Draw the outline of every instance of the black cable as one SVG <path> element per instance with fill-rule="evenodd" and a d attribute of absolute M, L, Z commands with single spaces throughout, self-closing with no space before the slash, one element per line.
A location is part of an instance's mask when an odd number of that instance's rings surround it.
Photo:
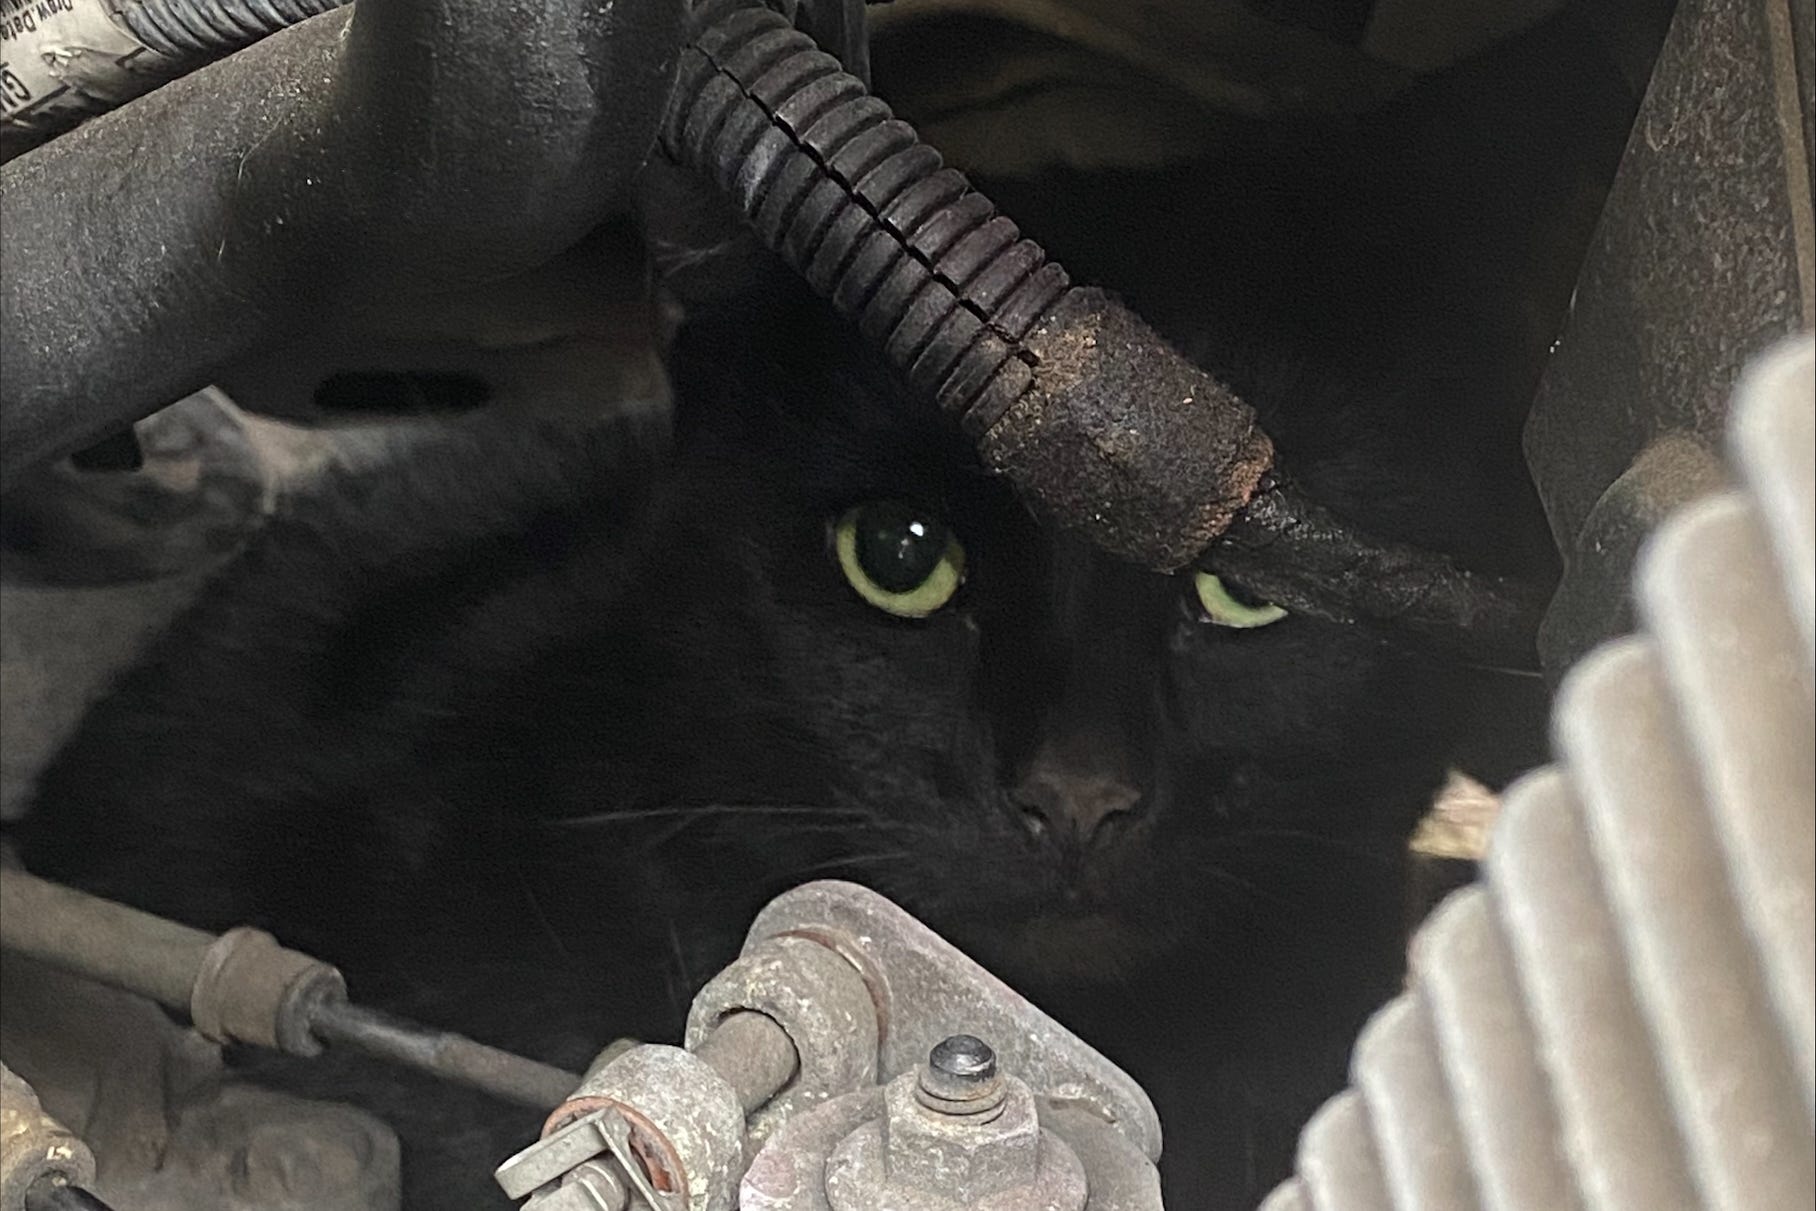
<path fill-rule="evenodd" d="M 1071 285 L 1063 269 L 918 138 L 917 133 L 784 17 L 762 6 L 728 5 L 686 51 L 662 141 L 672 157 L 707 174 L 776 252 L 858 327 L 919 392 L 957 414 L 974 435 L 988 428 L 1029 385 L 1032 371 L 1016 346 Z"/>
<path fill-rule="evenodd" d="M 1006 475 L 1041 514 L 1126 558 L 1166 572 L 1196 563 L 1251 574 L 1255 591 L 1278 590 L 1290 608 L 1330 619 L 1371 622 L 1502 663 L 1529 664 L 1543 596 L 1509 581 L 1464 571 L 1440 554 L 1378 540 L 1298 496 L 1272 469 L 1274 450 L 1245 402 L 1173 351 L 1138 317 L 1096 290 L 1080 286 L 852 75 L 780 14 L 748 0 L 710 0 L 698 13 L 704 30 L 686 49 L 661 138 L 672 159 L 705 175 L 739 210 L 761 239 L 855 326 L 915 392 L 956 416 L 987 462 Z"/>
<path fill-rule="evenodd" d="M 348 0 L 131 0 L 119 8 L 119 19 L 134 36 L 157 52 L 180 61 L 215 58 L 240 49 L 292 25 L 342 6 Z"/>
<path fill-rule="evenodd" d="M 48 1176 L 40 1179 L 27 1189 L 23 1201 L 24 1211 L 113 1211 L 108 1205 L 91 1192 Z"/>

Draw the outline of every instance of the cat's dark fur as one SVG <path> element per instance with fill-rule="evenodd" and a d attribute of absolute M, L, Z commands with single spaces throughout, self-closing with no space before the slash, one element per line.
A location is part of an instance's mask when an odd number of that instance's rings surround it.
<path fill-rule="evenodd" d="M 1310 1100 L 1330 1085 L 1361 1012 L 1392 989 L 1403 905 L 1397 864 L 1410 828 L 1441 774 L 1464 684 L 1454 672 L 1353 629 L 1295 618 L 1249 633 L 1212 627 L 1198 618 L 1190 578 L 1147 575 L 1038 529 L 1004 485 L 980 474 L 938 418 L 902 399 L 815 305 L 766 332 L 747 303 L 724 325 L 700 321 L 676 353 L 683 412 L 674 466 L 652 473 L 651 438 L 616 429 L 586 440 L 483 422 L 484 440 L 451 442 L 438 456 L 343 482 L 277 524 L 94 714 L 44 779 L 25 857 L 36 869 L 213 929 L 250 921 L 343 966 L 358 996 L 575 1066 L 617 1032 L 670 1037 L 690 989 L 730 956 L 736 930 L 769 895 L 812 875 L 850 876 L 882 890 L 1135 1063 L 1140 1039 L 1212 1054 L 1189 1081 L 1231 1080 L 1281 1146 Z M 948 520 L 967 549 L 968 578 L 951 606 L 923 622 L 895 619 L 858 599 L 827 552 L 828 520 L 876 497 L 921 501 Z M 1434 533 L 1380 417 L 1299 381 L 1286 393 L 1301 420 L 1273 419 L 1284 448 L 1330 452 L 1300 464 L 1324 498 L 1402 534 Z M 1030 779 L 1075 800 L 1107 781 L 1141 797 L 1086 844 L 1064 826 L 1077 803 L 1052 803 L 1044 835 L 1029 827 Z M 1284 1063 L 1301 1047 L 1307 1060 L 1288 1076 L 1237 1080 L 1224 1064 Z M 494 1143 L 463 1158 L 476 1177 L 503 1155 Z M 473 1205 L 443 1200 L 416 1186 L 412 1206 Z M 1095 1016 L 1098 984 L 1119 1013 Z"/>
<path fill-rule="evenodd" d="M 618 1033 L 671 1038 L 691 991 L 734 952 L 738 932 L 765 898 L 807 877 L 840 875 L 879 888 L 1040 1000 L 1148 1084 L 1169 1130 L 1168 1192 L 1176 1207 L 1246 1207 L 1284 1172 L 1303 1117 L 1339 1083 L 1353 1030 L 1399 980 L 1405 840 L 1442 774 L 1480 686 L 1467 672 L 1353 629 L 1296 617 L 1250 632 L 1206 625 L 1188 578 L 1144 574 L 1040 528 L 941 420 L 900 393 L 820 306 L 778 289 L 693 318 L 673 356 L 679 402 L 674 441 L 631 423 L 581 437 L 484 418 L 434 457 L 347 479 L 291 509 L 93 715 L 43 780 L 24 856 L 36 869 L 214 929 L 251 921 L 344 967 L 356 996 L 573 1067 Z M 1323 501 L 1380 531 L 1505 570 L 1520 550 L 1480 435 L 1450 362 L 1383 353 L 1378 313 L 1341 342 L 1332 323 L 1279 324 L 1326 281 L 1354 285 L 1326 244 L 1367 224 L 1346 207 L 1228 183 L 1223 171 L 1142 181 L 1093 211 L 1086 183 L 1050 195 L 1100 233 L 1138 197 L 1174 234 L 1126 256 L 1206 269 L 1115 278 L 1116 245 L 1024 223 L 1110 281 L 1252 400 L 1296 473 Z M 922 622 L 894 618 L 859 600 L 828 551 L 828 524 L 850 505 L 903 498 L 939 512 L 966 547 L 968 578 L 949 607 Z M 374 1105 L 449 1110 L 438 1125 L 405 1113 L 411 1207 L 479 1207 L 490 1166 L 535 1130 L 532 1117 L 354 1066 Z M 1095 832 L 1073 827 L 1108 788 L 1125 808 Z M 350 1072 L 319 1065 L 293 1080 L 338 1093 Z"/>

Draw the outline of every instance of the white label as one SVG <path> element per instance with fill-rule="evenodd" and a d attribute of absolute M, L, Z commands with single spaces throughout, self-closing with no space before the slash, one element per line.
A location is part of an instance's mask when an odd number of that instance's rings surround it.
<path fill-rule="evenodd" d="M 0 119 L 7 127 L 51 130 L 88 115 L 108 109 L 145 92 L 176 72 L 173 63 L 147 48 L 117 21 L 109 0 L 0 0 Z"/>

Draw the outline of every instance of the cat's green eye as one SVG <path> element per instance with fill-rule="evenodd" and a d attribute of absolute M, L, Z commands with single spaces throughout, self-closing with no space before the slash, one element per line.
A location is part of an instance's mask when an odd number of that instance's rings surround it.
<path fill-rule="evenodd" d="M 1194 586 L 1198 600 L 1207 620 L 1214 625 L 1239 629 L 1251 629 L 1267 626 L 1287 616 L 1287 611 L 1276 605 L 1243 600 L 1216 575 L 1202 571 L 1195 574 Z"/>
<path fill-rule="evenodd" d="M 892 615 L 909 618 L 926 618 L 950 601 L 964 577 L 964 550 L 945 523 L 925 510 L 896 501 L 876 501 L 848 509 L 835 523 L 833 544 L 840 569 L 850 585 L 866 602 Z"/>

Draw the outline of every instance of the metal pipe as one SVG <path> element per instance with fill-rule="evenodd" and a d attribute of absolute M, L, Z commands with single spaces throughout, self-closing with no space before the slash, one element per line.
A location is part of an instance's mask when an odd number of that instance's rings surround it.
<path fill-rule="evenodd" d="M 947 411 L 975 439 L 982 460 L 1013 483 L 1043 517 L 1132 562 L 1168 572 L 1198 563 L 1247 568 L 1290 593 L 1294 607 L 1323 617 L 1372 623 L 1501 663 L 1530 664 L 1541 598 L 1513 584 L 1460 570 L 1444 555 L 1380 541 L 1328 514 L 1302 501 L 1279 490 L 1272 445 L 1247 403 L 1167 345 L 1145 322 L 1102 292 L 1074 284 L 1066 272 L 850 74 L 778 13 L 750 0 L 709 0 L 704 31 L 687 47 L 661 140 L 667 155 L 711 180 L 767 245 L 847 318 L 915 393 Z"/>
<path fill-rule="evenodd" d="M 318 1054 L 323 1044 L 343 1046 L 487 1092 L 501 1099 L 545 1110 L 561 1103 L 580 1081 L 579 1076 L 466 1038 L 350 1004 L 339 972 L 327 964 L 282 947 L 258 930 L 238 929 L 216 936 L 9 868 L 0 868 L 0 948 L 147 998 L 189 1015 L 201 1033 L 218 1042 L 248 1042 L 306 1056 Z"/>
<path fill-rule="evenodd" d="M 578 1075 L 494 1048 L 459 1035 L 428 1028 L 342 1001 L 323 1003 L 310 1018 L 313 1034 L 329 1047 L 340 1045 L 473 1088 L 513 1103 L 545 1111 L 563 1103 L 581 1081 Z"/>
<path fill-rule="evenodd" d="M 30 464 L 86 445 L 205 385 L 223 363 L 270 346 L 309 316 L 391 295 L 482 283 L 533 267 L 571 245 L 609 213 L 651 143 L 672 82 L 685 14 L 684 0 L 370 0 L 296 25 L 0 166 L 0 491 Z"/>
<path fill-rule="evenodd" d="M 187 1012 L 198 973 L 216 936 L 13 869 L 0 867 L 0 948 L 106 985 L 144 996 L 165 1006 Z"/>
<path fill-rule="evenodd" d="M 757 1011 L 740 1011 L 727 1015 L 695 1050 L 695 1054 L 730 1084 L 747 1116 L 767 1103 L 792 1081 L 799 1067 L 799 1054 L 786 1032 L 775 1020 Z"/>

